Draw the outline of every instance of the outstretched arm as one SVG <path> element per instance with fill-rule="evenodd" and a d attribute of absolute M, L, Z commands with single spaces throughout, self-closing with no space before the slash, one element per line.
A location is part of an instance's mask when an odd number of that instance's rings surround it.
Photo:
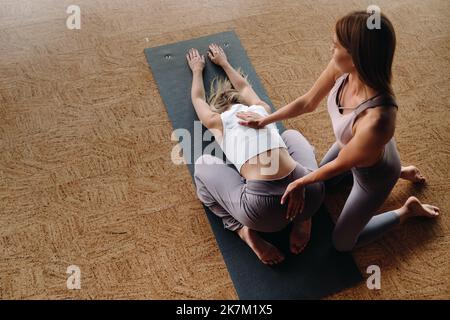
<path fill-rule="evenodd" d="M 206 128 L 210 129 L 217 128 L 221 123 L 220 115 L 212 111 L 210 107 L 206 101 L 205 95 L 205 91 L 203 81 L 203 71 L 205 64 L 205 60 L 204 56 L 200 56 L 199 52 L 195 49 L 190 49 L 186 57 L 188 61 L 189 67 L 191 68 L 193 76 L 192 80 L 191 97 L 192 103 L 201 122 Z"/>
<path fill-rule="evenodd" d="M 233 86 L 239 93 L 245 104 L 250 105 L 262 105 L 267 111 L 269 113 L 271 112 L 271 108 L 266 102 L 262 101 L 253 89 L 249 82 L 229 63 L 226 55 L 222 47 L 221 47 L 216 44 L 210 44 L 209 49 L 208 55 L 212 62 L 222 67 Z"/>
<path fill-rule="evenodd" d="M 333 58 L 309 91 L 283 107 L 263 118 L 251 112 L 248 112 L 236 115 L 243 120 L 241 124 L 257 128 L 263 127 L 268 124 L 279 121 L 295 117 L 305 113 L 308 113 L 314 111 L 320 103 L 331 90 L 335 82 L 335 80 L 340 73 L 335 64 Z"/>

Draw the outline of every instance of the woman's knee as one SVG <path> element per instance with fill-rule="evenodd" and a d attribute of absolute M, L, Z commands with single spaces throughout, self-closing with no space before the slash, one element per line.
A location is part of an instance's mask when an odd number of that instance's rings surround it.
<path fill-rule="evenodd" d="M 286 137 L 293 134 L 300 133 L 296 130 L 292 129 L 288 129 L 284 131 L 283 132 L 281 135 L 282 137 Z"/>
<path fill-rule="evenodd" d="M 208 154 L 204 154 L 197 158 L 196 162 L 195 160 L 195 165 L 196 167 L 200 165 L 207 164 L 219 164 L 224 162 L 220 159 L 212 155 Z"/>
<path fill-rule="evenodd" d="M 346 212 L 342 212 L 336 224 L 332 234 L 332 241 L 334 248 L 338 251 L 343 252 L 347 252 L 353 250 L 357 240 L 359 232 L 355 228 L 355 223 L 350 219 L 346 219 Z"/>
<path fill-rule="evenodd" d="M 214 156 L 208 154 L 204 154 L 197 158 L 194 165 L 194 176 L 198 176 L 202 174 L 208 167 L 208 165 L 217 164 L 223 163 L 224 162 L 220 159 Z"/>
<path fill-rule="evenodd" d="M 208 168 L 208 164 L 216 163 L 216 157 L 206 154 L 199 157 L 196 161 L 194 167 L 194 178 L 196 186 L 197 195 L 201 202 L 208 206 L 209 206 L 215 203 L 215 201 L 210 193 L 207 188 L 205 184 L 208 178 L 207 172 Z"/>
<path fill-rule="evenodd" d="M 281 135 L 282 139 L 286 142 L 288 141 L 297 140 L 298 141 L 299 139 L 307 141 L 305 137 L 298 131 L 293 129 L 286 129 Z M 308 143 L 309 145 L 309 142 Z"/>
<path fill-rule="evenodd" d="M 199 200 L 205 205 L 209 207 L 210 206 L 216 204 L 215 200 L 201 179 L 199 179 L 197 175 L 193 178 L 195 179 L 196 187 L 196 193 Z"/>
<path fill-rule="evenodd" d="M 332 242 L 335 249 L 340 252 L 348 252 L 353 250 L 355 245 L 355 242 L 348 239 L 345 239 L 345 236 L 339 232 L 336 232 L 336 229 L 333 233 L 332 238 Z"/>

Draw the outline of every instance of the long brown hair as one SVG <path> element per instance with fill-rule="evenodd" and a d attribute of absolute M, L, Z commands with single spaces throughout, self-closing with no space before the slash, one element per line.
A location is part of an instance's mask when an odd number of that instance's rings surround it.
<path fill-rule="evenodd" d="M 392 24 L 388 18 L 382 13 L 380 15 L 380 28 L 368 29 L 367 22 L 371 14 L 364 11 L 354 11 L 341 18 L 336 22 L 335 29 L 336 35 L 339 42 L 347 51 L 351 55 L 352 59 L 361 81 L 376 91 L 380 94 L 386 94 L 395 97 L 391 84 L 392 76 L 392 66 L 396 43 L 396 35 Z"/>

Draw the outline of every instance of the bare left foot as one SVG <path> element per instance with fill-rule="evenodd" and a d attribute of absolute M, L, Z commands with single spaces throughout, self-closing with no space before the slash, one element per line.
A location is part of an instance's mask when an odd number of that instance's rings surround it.
<path fill-rule="evenodd" d="M 402 207 L 396 211 L 399 215 L 401 224 L 411 217 L 419 217 L 434 218 L 438 217 L 440 213 L 440 209 L 436 206 L 427 204 L 422 204 L 415 196 L 410 196 Z"/>
<path fill-rule="evenodd" d="M 440 212 L 439 208 L 435 206 L 427 204 L 422 204 L 416 197 L 410 196 L 412 197 L 409 197 L 405 204 L 408 210 L 412 216 L 418 216 L 430 218 L 434 218 L 438 216 Z"/>
<path fill-rule="evenodd" d="M 412 165 L 411 166 L 403 167 L 401 169 L 401 173 L 400 178 L 410 181 L 414 183 L 424 183 L 426 179 L 425 178 L 421 173 L 418 168 Z"/>
<path fill-rule="evenodd" d="M 312 227 L 311 219 L 303 221 L 298 221 L 294 222 L 290 236 L 290 251 L 294 254 L 298 254 L 302 252 L 306 247 L 310 239 L 311 231 L 311 225 Z"/>

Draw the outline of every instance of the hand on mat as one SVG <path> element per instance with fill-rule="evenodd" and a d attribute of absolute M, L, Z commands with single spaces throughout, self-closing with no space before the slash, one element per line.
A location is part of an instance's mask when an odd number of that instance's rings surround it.
<path fill-rule="evenodd" d="M 216 44 L 210 44 L 209 47 L 208 56 L 212 62 L 216 64 L 216 65 L 223 66 L 226 62 L 227 64 L 227 57 L 224 51 L 221 47 Z"/>
<path fill-rule="evenodd" d="M 198 50 L 194 48 L 191 48 L 186 56 L 190 69 L 191 67 L 192 72 L 197 71 L 203 71 L 205 64 L 205 58 L 204 56 L 199 54 Z"/>
<path fill-rule="evenodd" d="M 263 122 L 264 117 L 261 115 L 257 113 L 249 111 L 245 112 L 239 112 L 235 114 L 238 118 L 243 120 L 244 121 L 239 121 L 239 124 L 253 128 L 258 129 L 262 128 L 266 125 Z"/>
<path fill-rule="evenodd" d="M 286 219 L 293 221 L 292 220 L 299 214 L 303 211 L 305 198 L 305 186 L 302 184 L 301 179 L 298 179 L 293 182 L 289 184 L 284 193 L 281 200 L 281 204 L 284 204 L 287 199 L 288 205 Z"/>

